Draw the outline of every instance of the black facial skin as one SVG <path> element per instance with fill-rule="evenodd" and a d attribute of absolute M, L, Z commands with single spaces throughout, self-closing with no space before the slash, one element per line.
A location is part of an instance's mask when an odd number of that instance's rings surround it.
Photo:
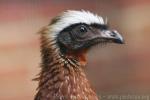
<path fill-rule="evenodd" d="M 105 25 L 92 24 L 92 25 L 83 24 L 79 23 L 81 24 L 76 24 L 69 27 L 60 32 L 60 33 L 57 38 L 57 41 L 59 45 L 63 51 L 64 53 L 67 50 L 72 50 L 77 51 L 83 49 L 89 49 L 91 46 L 102 43 L 110 43 L 110 42 L 122 44 L 123 42 L 122 37 L 121 39 L 120 34 L 118 37 L 118 33 L 115 32 L 117 31 L 111 31 L 107 29 L 109 28 Z"/>

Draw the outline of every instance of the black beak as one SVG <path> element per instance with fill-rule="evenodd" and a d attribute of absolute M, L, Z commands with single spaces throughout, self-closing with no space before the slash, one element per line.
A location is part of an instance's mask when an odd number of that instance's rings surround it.
<path fill-rule="evenodd" d="M 106 39 L 110 40 L 115 43 L 122 44 L 124 44 L 124 41 L 122 36 L 115 30 L 112 31 L 108 30 L 103 30 L 101 34 L 102 37 Z"/>

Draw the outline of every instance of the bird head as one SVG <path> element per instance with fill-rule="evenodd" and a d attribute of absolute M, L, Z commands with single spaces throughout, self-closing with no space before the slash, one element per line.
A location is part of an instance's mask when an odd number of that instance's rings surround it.
<path fill-rule="evenodd" d="M 75 54 L 79 56 L 81 56 L 83 53 L 84 52 L 88 50 L 95 45 L 99 44 L 110 43 L 114 43 L 123 44 L 124 41 L 123 40 L 122 36 L 115 30 L 110 30 L 107 24 L 108 23 L 105 23 L 102 17 L 92 13 L 88 11 L 80 10 L 82 11 L 69 10 L 65 12 L 54 18 L 51 22 L 49 26 L 50 32 L 50 37 L 55 39 L 59 48 L 61 52 L 61 53 L 66 54 Z"/>

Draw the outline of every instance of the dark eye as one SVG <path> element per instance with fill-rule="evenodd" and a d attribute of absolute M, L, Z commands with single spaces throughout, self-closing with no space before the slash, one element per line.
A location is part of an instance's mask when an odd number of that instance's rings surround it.
<path fill-rule="evenodd" d="M 83 25 L 80 25 L 76 26 L 76 27 L 72 29 L 71 33 L 74 38 L 76 38 L 76 41 L 78 39 L 82 39 L 86 37 L 87 34 L 85 33 L 88 33 L 88 26 Z"/>
<path fill-rule="evenodd" d="M 81 26 L 79 30 L 81 33 L 86 33 L 87 31 L 86 27 L 85 26 Z"/>

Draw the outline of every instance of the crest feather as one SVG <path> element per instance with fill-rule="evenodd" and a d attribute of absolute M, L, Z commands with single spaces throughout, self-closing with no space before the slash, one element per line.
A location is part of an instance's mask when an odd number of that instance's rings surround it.
<path fill-rule="evenodd" d="M 48 27 L 51 31 L 51 37 L 54 37 L 58 35 L 56 34 L 58 34 L 64 29 L 74 24 L 83 23 L 88 24 L 86 25 L 94 24 L 98 24 L 102 25 L 105 24 L 105 23 L 102 17 L 92 13 L 89 11 L 82 10 L 80 11 L 72 10 L 68 10 L 62 13 L 58 16 L 53 19 L 52 20 L 49 26 Z"/>

